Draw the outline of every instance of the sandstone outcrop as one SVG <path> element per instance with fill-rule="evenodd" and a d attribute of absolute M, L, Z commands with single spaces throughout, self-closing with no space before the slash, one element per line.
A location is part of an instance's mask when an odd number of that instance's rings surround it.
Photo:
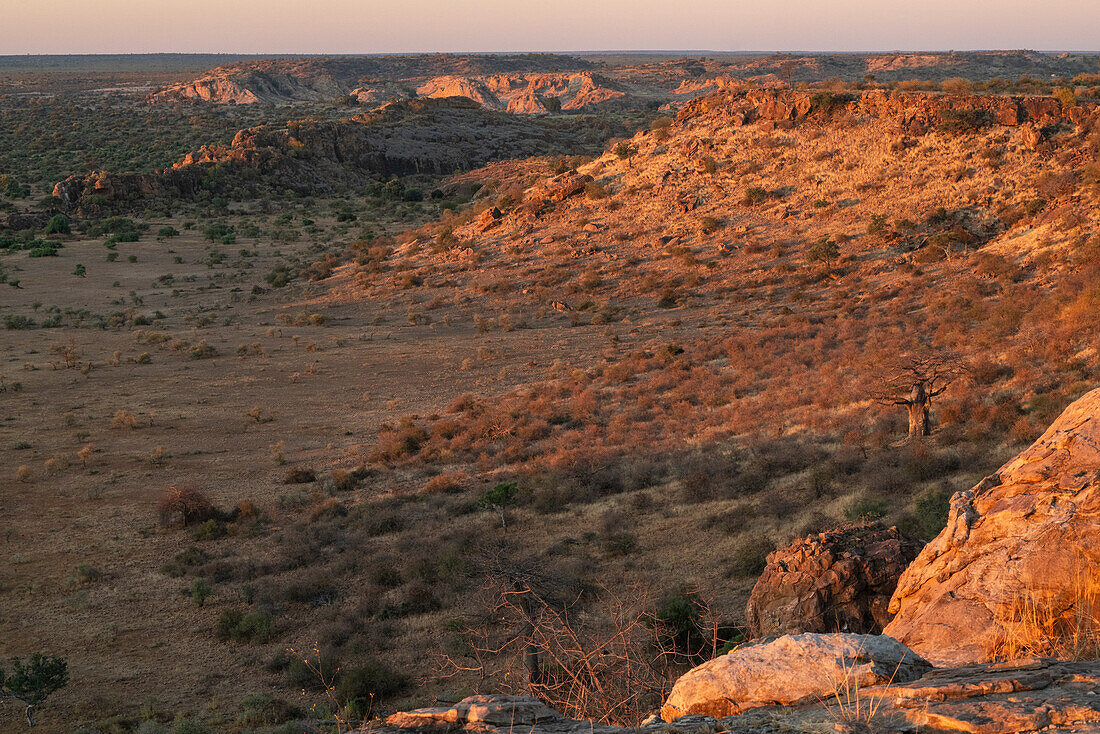
<path fill-rule="evenodd" d="M 923 547 L 923 543 L 905 536 L 896 528 L 872 523 L 846 527 L 808 537 L 769 554 L 766 567 L 754 587 L 746 608 L 746 617 L 753 637 L 803 633 L 850 632 L 860 634 L 878 634 L 891 618 L 887 609 L 899 577 Z"/>
<path fill-rule="evenodd" d="M 452 76 L 443 76 L 431 79 L 417 89 L 417 97 L 431 98 L 462 97 L 473 100 L 480 105 L 489 109 L 501 109 L 501 102 L 489 87 L 482 80 Z"/>
<path fill-rule="evenodd" d="M 1096 583 L 1100 555 L 1100 391 L 1094 390 L 1071 404 L 1033 445 L 970 490 L 954 494 L 947 527 L 925 548 L 900 579 L 889 609 L 896 616 L 884 630 L 939 665 L 954 665 L 992 660 L 996 647 L 1021 611 L 1032 607 L 1071 623 L 1075 606 L 1084 587 Z"/>
<path fill-rule="evenodd" d="M 901 683 L 918 679 L 932 668 L 931 664 L 892 638 L 881 636 L 842 634 L 805 634 L 763 640 L 749 644 L 698 666 L 677 680 L 661 711 L 663 720 L 673 721 L 685 715 L 698 714 L 720 717 L 739 714 L 749 709 L 777 704 L 786 705 L 823 699 L 839 687 L 852 686 L 871 686 L 893 682 Z"/>

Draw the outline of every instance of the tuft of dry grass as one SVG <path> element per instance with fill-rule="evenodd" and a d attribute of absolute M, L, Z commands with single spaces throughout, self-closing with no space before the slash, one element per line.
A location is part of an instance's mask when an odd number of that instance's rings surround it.
<path fill-rule="evenodd" d="M 994 640 L 990 655 L 997 660 L 1007 660 L 1030 656 L 1052 657 L 1065 660 L 1090 660 L 1100 658 L 1100 570 L 1086 562 L 1081 562 L 1071 587 L 1059 593 L 1029 593 L 1013 601 L 1001 622 L 1004 631 Z"/>
<path fill-rule="evenodd" d="M 842 673 L 833 683 L 833 691 L 821 701 L 828 711 L 839 723 L 854 724 L 861 724 L 869 727 L 881 721 L 881 708 L 897 673 L 897 668 L 884 686 L 875 686 L 873 692 L 866 689 L 859 683 L 856 660 L 842 663 Z"/>

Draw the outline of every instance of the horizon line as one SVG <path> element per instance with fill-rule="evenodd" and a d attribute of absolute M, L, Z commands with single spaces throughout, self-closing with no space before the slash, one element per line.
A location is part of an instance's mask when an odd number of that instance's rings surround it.
<path fill-rule="evenodd" d="M 516 55 L 537 54 L 571 56 L 614 55 L 668 55 L 679 54 L 702 55 L 708 54 L 727 55 L 776 55 L 783 54 L 828 55 L 921 54 L 980 53 L 1004 53 L 1075 54 L 1100 55 L 1100 49 L 971 48 L 947 49 L 858 49 L 854 50 L 764 49 L 725 50 L 715 49 L 597 49 L 575 50 L 472 50 L 454 51 L 420 50 L 353 52 L 330 51 L 267 51 L 263 52 L 243 51 L 154 51 L 32 52 L 0 54 L 0 58 L 57 57 L 86 56 L 98 57 L 115 56 L 242 56 L 267 57 L 349 57 L 436 55 Z"/>

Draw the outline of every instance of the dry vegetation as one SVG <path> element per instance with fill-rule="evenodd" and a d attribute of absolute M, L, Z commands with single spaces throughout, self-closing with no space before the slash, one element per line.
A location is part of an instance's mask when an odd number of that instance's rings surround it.
<path fill-rule="evenodd" d="M 71 233 L 10 232 L 0 262 L 5 363 L 0 369 L 3 570 L 0 574 L 0 651 L 6 656 L 45 650 L 68 658 L 72 682 L 38 714 L 46 731 L 74 723 L 110 733 L 191 715 L 213 729 L 241 731 L 319 715 L 332 693 L 351 718 L 504 686 L 522 674 L 533 599 L 544 606 L 541 648 L 559 657 L 539 683 L 543 695 L 576 714 L 630 722 L 684 666 L 739 639 L 744 600 L 770 549 L 799 535 L 865 517 L 883 517 L 924 538 L 940 531 L 951 491 L 971 484 L 1032 439 L 1100 374 L 1100 270 L 1098 128 L 1063 126 L 1032 147 L 1021 129 L 991 125 L 910 136 L 883 120 L 831 111 L 796 124 L 732 126 L 718 109 L 684 123 L 666 119 L 598 158 L 507 162 L 445 180 L 414 179 L 424 202 L 380 191 L 360 196 L 158 203 L 141 216 L 72 222 Z M 906 444 L 904 412 L 875 402 L 876 386 L 913 356 L 950 357 L 962 373 L 933 404 L 934 435 Z M 1029 631 L 1063 628 L 1037 604 L 1017 613 Z M 637 682 L 631 691 L 595 701 L 591 683 L 602 679 Z M 550 195 L 575 170 L 594 177 L 570 197 Z M 1032 631 L 1005 649 L 1038 651 Z M 285 651 L 318 646 L 308 666 Z M 508 628 L 486 624 L 495 612 L 509 615 Z"/>

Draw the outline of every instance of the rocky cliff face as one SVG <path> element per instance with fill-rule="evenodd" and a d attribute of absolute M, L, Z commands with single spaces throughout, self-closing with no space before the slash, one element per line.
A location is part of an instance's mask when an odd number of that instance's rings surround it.
<path fill-rule="evenodd" d="M 997 647 L 1023 617 L 1033 613 L 1063 621 L 1070 631 L 1100 562 L 1100 392 L 1098 388 L 1073 403 L 1032 446 L 974 487 L 953 497 L 948 526 L 924 549 L 900 579 L 889 609 L 896 615 L 885 631 L 940 666 L 993 660 Z"/>

